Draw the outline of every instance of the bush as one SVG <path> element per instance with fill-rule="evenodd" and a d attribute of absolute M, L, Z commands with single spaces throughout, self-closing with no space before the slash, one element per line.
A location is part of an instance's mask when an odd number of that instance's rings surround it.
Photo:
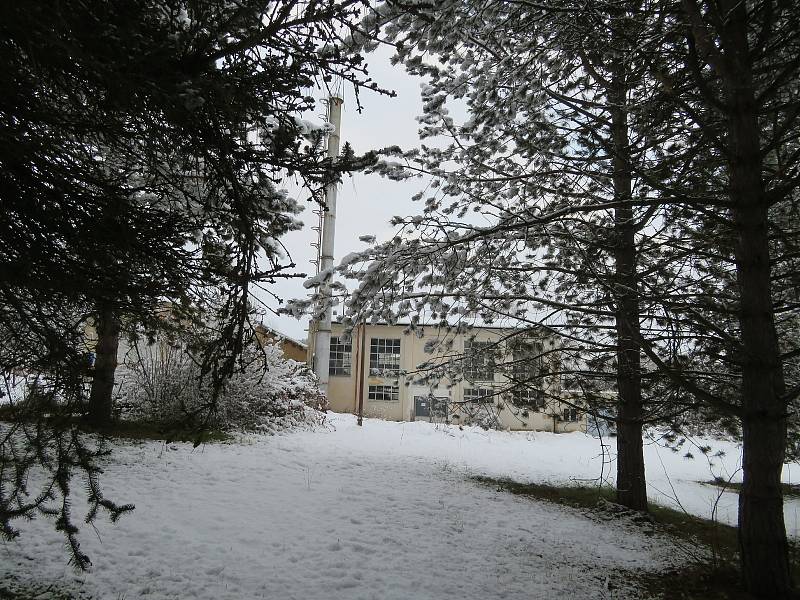
<path fill-rule="evenodd" d="M 259 346 L 255 341 L 245 349 L 235 373 L 214 403 L 208 377 L 201 377 L 200 368 L 184 345 L 173 343 L 157 342 L 147 345 L 135 344 L 120 368 L 120 383 L 117 402 L 121 418 L 155 423 L 168 427 L 182 428 L 202 426 L 217 429 L 273 432 L 291 427 L 310 426 L 322 422 L 327 404 L 325 397 L 319 390 L 315 377 L 305 365 L 283 357 L 281 349 L 274 345 Z"/>

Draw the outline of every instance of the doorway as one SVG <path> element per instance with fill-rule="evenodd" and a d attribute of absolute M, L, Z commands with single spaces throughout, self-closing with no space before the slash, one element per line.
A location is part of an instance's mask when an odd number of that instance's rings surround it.
<path fill-rule="evenodd" d="M 415 419 L 426 419 L 432 422 L 446 422 L 448 418 L 448 397 L 438 397 L 430 395 L 420 395 L 414 396 L 415 413 Z"/>

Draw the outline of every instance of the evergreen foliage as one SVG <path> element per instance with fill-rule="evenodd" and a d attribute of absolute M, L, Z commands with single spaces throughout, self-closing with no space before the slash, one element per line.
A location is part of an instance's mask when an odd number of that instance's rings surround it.
<path fill-rule="evenodd" d="M 369 32 L 381 32 L 397 49 L 396 61 L 425 79 L 420 134 L 425 143 L 417 150 L 386 149 L 375 170 L 392 180 L 424 175 L 431 183 L 414 198 L 425 203 L 418 216 L 396 218 L 397 236 L 346 259 L 338 270 L 360 282 L 347 301 L 352 320 L 435 320 L 462 329 L 475 320 L 549 329 L 562 333 L 569 374 L 592 391 L 614 388 L 619 398 L 613 419 L 632 428 L 618 446 L 618 457 L 633 466 L 641 454 L 641 425 L 664 420 L 675 425 L 685 410 L 715 421 L 735 421 L 743 429 L 744 483 L 740 496 L 740 548 L 744 583 L 749 591 L 770 597 L 788 597 L 791 587 L 779 481 L 786 453 L 787 421 L 798 400 L 796 322 L 798 313 L 796 272 L 800 47 L 797 13 L 790 3 L 770 0 L 706 2 L 651 2 L 528 3 L 460 2 L 409 5 L 390 1 L 378 5 L 364 25 Z M 639 489 L 633 504 L 644 502 L 644 470 L 617 483 Z"/>
<path fill-rule="evenodd" d="M 192 327 L 213 304 L 218 333 L 201 355 L 200 370 L 213 390 L 208 406 L 211 411 L 254 331 L 249 319 L 253 289 L 297 273 L 279 237 L 299 227 L 300 203 L 280 187 L 290 178 L 316 203 L 326 185 L 360 163 L 347 148 L 337 164 L 325 158 L 322 143 L 326 129 L 299 118 L 314 106 L 311 89 L 340 81 L 375 90 L 357 53 L 343 54 L 334 43 L 353 26 L 362 3 L 356 0 L 313 2 L 138 0 L 121 3 L 69 1 L 54 4 L 46 2 L 4 3 L 0 11 L 0 121 L 0 333 L 0 369 L 6 374 L 42 375 L 60 409 L 55 412 L 26 412 L 11 403 L 0 441 L 0 524 L 7 537 L 15 534 L 11 521 L 41 513 L 55 516 L 57 529 L 65 532 L 77 568 L 90 564 L 79 548 L 70 503 L 70 479 L 80 474 L 91 490 L 89 521 L 104 507 L 114 519 L 122 512 L 100 496 L 95 459 L 102 452 L 83 441 L 69 417 L 87 410 L 98 425 L 109 420 L 119 329 L 143 327 L 153 334 L 164 325 L 159 313 L 166 300 L 179 327 Z M 39 491 L 26 489 L 27 474 L 37 464 L 50 475 Z M 99 335 L 95 363 L 88 355 L 86 328 L 91 321 Z M 93 390 L 87 408 L 84 380 L 93 377 Z"/>

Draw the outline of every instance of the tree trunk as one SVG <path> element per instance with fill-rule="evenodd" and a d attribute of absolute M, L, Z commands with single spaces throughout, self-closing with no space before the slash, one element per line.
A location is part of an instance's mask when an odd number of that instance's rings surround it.
<path fill-rule="evenodd" d="M 756 186 L 760 179 L 760 170 L 751 169 L 738 161 L 742 156 L 738 155 L 731 171 L 731 194 L 736 200 L 735 219 L 738 231 L 736 253 L 737 279 L 741 301 L 739 320 L 743 347 L 742 366 L 743 484 L 739 497 L 739 541 L 745 587 L 753 594 L 773 598 L 785 598 L 791 587 L 780 481 L 785 453 L 787 427 L 785 406 L 782 397 L 785 391 L 771 301 L 767 215 L 765 203 L 752 200 L 759 197 Z"/>
<path fill-rule="evenodd" d="M 642 435 L 643 429 L 643 412 L 641 382 L 641 361 L 639 341 L 639 307 L 635 266 L 635 248 L 633 244 L 633 215 L 630 207 L 615 210 L 615 229 L 619 243 L 616 248 L 616 292 L 617 374 L 618 396 L 617 419 L 617 502 L 634 510 L 647 511 L 646 482 Z"/>
<path fill-rule="evenodd" d="M 640 316 L 636 262 L 637 254 L 633 208 L 629 203 L 615 209 L 614 226 L 614 246 L 615 268 L 614 291 L 617 344 L 617 376 L 618 392 L 617 421 L 617 502 L 634 510 L 647 511 L 646 482 L 642 435 L 643 411 L 641 381 Z M 627 81 L 622 57 L 613 60 L 611 86 L 608 90 L 608 98 L 611 109 L 611 142 L 614 195 L 615 201 L 631 202 L 632 182 L 626 100 Z"/>
<path fill-rule="evenodd" d="M 99 307 L 96 323 L 96 330 L 98 338 L 95 353 L 94 376 L 92 382 L 89 405 L 88 421 L 95 426 L 106 426 L 112 421 L 112 406 L 115 371 L 117 364 L 117 354 L 119 341 L 120 323 L 113 309 L 105 304 Z"/>
<path fill-rule="evenodd" d="M 786 409 L 783 398 L 785 389 L 772 304 L 768 231 L 768 203 L 763 181 L 760 136 L 747 35 L 747 12 L 744 4 L 731 3 L 725 13 L 730 15 L 723 27 L 721 38 L 728 62 L 723 78 L 728 99 L 729 175 L 729 193 L 734 206 L 733 214 L 737 232 L 735 255 L 740 302 L 739 320 L 741 329 L 742 359 L 743 484 L 739 497 L 739 542 L 744 583 L 748 591 L 759 597 L 784 598 L 791 596 L 791 583 L 780 481 L 786 446 Z"/>

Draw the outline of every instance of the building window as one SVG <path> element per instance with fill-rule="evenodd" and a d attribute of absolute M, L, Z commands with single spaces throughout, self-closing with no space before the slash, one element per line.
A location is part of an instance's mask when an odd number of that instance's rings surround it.
<path fill-rule="evenodd" d="M 541 356 L 543 349 L 541 343 L 523 339 L 514 341 L 510 346 L 512 357 L 512 367 L 510 371 L 510 378 L 514 385 L 512 392 L 512 401 L 517 405 L 529 406 L 535 409 L 543 409 L 545 404 L 544 393 L 541 388 L 542 372 L 542 360 Z"/>
<path fill-rule="evenodd" d="M 565 408 L 562 412 L 562 420 L 566 422 L 577 422 L 579 419 L 579 414 L 576 408 Z"/>
<path fill-rule="evenodd" d="M 330 338 L 329 371 L 329 375 L 340 376 L 351 376 L 352 341 L 344 341 L 343 337 L 333 336 Z"/>
<path fill-rule="evenodd" d="M 368 400 L 375 401 L 399 401 L 399 389 L 397 386 L 379 385 L 368 385 Z"/>
<path fill-rule="evenodd" d="M 492 401 L 493 390 L 486 388 L 464 388 L 464 402 L 484 403 L 488 403 Z"/>
<path fill-rule="evenodd" d="M 466 340 L 465 345 L 464 368 L 464 377 L 469 381 L 494 381 L 494 361 L 493 350 L 496 345 L 494 342 L 477 342 L 473 340 Z"/>
<path fill-rule="evenodd" d="M 544 392 L 540 389 L 533 387 L 521 386 L 513 389 L 512 396 L 512 401 L 516 406 L 532 408 L 536 410 L 542 410 L 545 406 L 545 401 Z"/>
<path fill-rule="evenodd" d="M 388 372 L 394 374 L 399 373 L 400 365 L 400 339 L 394 339 L 372 338 L 370 342 L 370 373 L 379 373 Z"/>

